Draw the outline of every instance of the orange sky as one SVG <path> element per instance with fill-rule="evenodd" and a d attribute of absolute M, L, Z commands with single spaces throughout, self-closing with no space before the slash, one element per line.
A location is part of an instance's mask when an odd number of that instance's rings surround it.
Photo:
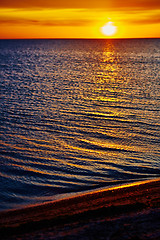
<path fill-rule="evenodd" d="M 117 27 L 117 33 L 111 37 L 114 38 L 126 38 L 149 37 L 160 37 L 160 0 L 81 0 L 79 1 L 73 0 L 0 0 L 0 38 L 107 38 L 102 33 L 100 28 L 110 21 Z"/>

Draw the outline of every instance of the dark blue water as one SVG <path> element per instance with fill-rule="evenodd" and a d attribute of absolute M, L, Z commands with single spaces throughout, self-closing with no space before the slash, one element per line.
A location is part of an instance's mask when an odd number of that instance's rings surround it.
<path fill-rule="evenodd" d="M 160 59 L 160 39 L 137 39 L 133 40 L 0 40 L 0 85 L 1 89 L 0 114 L 1 151 L 0 158 L 0 210 L 20 207 L 24 205 L 47 201 L 62 197 L 64 193 L 77 193 L 83 191 L 106 187 L 126 182 L 137 181 L 160 177 L 160 81 L 159 77 Z"/>

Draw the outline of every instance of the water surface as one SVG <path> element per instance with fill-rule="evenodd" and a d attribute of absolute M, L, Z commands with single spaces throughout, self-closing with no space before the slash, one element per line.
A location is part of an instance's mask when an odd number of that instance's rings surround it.
<path fill-rule="evenodd" d="M 0 118 L 1 146 L 0 165 L 0 210 L 20 207 L 24 204 L 28 204 L 46 201 L 61 197 L 65 193 L 79 192 L 119 184 L 125 182 L 144 180 L 160 176 L 160 83 L 159 78 L 160 56 L 160 39 L 132 39 L 128 40 L 0 40 L 0 83 L 1 87 Z"/>

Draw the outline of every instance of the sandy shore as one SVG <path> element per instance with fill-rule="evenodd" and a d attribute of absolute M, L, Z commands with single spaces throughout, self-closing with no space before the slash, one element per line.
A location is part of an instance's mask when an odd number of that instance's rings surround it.
<path fill-rule="evenodd" d="M 1 239 L 54 239 L 59 240 L 98 239 L 133 239 L 137 240 L 140 239 L 160 239 L 160 178 L 152 180 L 124 185 L 104 190 L 96 191 L 69 198 L 35 206 L 30 206 L 22 209 L 3 212 L 0 213 L 0 233 Z"/>

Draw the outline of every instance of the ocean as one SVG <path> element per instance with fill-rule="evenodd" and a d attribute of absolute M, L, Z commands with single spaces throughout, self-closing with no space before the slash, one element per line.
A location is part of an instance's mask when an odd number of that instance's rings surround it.
<path fill-rule="evenodd" d="M 16 209 L 31 204 L 42 203 L 94 190 L 112 186 L 160 177 L 160 77 L 160 39 L 117 39 L 113 40 L 91 39 L 43 39 L 39 40 L 0 40 L 0 87 L 1 91 L 0 112 L 0 132 L 1 136 L 0 153 L 0 210 Z"/>

